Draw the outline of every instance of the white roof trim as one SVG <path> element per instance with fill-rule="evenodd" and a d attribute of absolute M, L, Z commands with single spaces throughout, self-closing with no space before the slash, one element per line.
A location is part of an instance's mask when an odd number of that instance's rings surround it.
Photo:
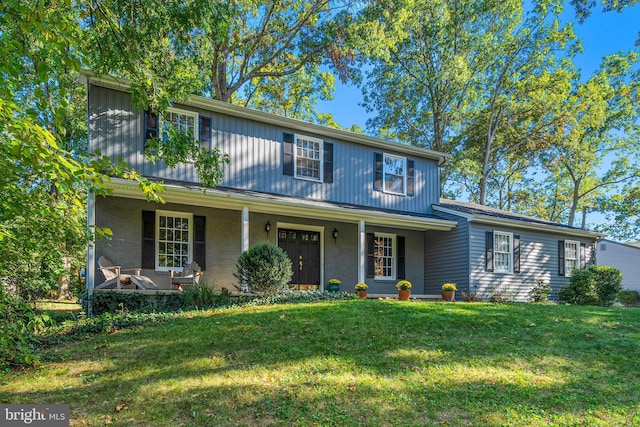
<path fill-rule="evenodd" d="M 231 193 L 215 189 L 189 188 L 177 185 L 164 184 L 165 191 L 160 195 L 166 202 L 224 209 L 239 210 L 246 207 L 253 212 L 267 213 L 290 216 L 301 216 L 307 218 L 355 223 L 364 220 L 367 224 L 380 226 L 397 227 L 407 229 L 448 231 L 457 226 L 457 222 L 453 221 L 400 214 L 364 209 L 350 209 L 345 207 L 320 205 L 314 204 L 310 201 L 285 200 L 278 198 L 259 198 L 249 194 Z M 140 190 L 136 182 L 115 178 L 107 186 L 113 190 L 113 196 L 147 200 L 145 196 Z"/>
<path fill-rule="evenodd" d="M 574 236 L 586 237 L 598 239 L 602 239 L 606 234 L 587 230 L 568 228 L 558 225 L 528 222 L 525 220 L 520 220 L 505 218 L 500 218 L 486 215 L 465 213 L 435 205 L 432 205 L 434 210 L 460 217 L 472 222 L 496 226 L 509 227 L 538 231 L 544 231 L 557 233 Z"/>
<path fill-rule="evenodd" d="M 443 163 L 451 155 L 433 150 L 385 140 L 368 136 L 315 124 L 299 120 L 238 106 L 228 103 L 195 95 L 191 95 L 186 101 L 180 101 L 175 104 L 187 105 L 233 116 L 275 125 L 301 132 L 317 134 L 322 136 L 369 146 L 382 150 L 387 150 L 433 160 L 437 160 L 439 165 Z M 104 76 L 97 76 L 88 70 L 83 72 L 88 83 L 121 91 L 130 91 L 130 85 L 127 80 Z"/>

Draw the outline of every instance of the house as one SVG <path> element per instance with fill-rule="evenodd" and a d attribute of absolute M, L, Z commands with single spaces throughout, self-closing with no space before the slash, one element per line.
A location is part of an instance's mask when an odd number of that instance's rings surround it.
<path fill-rule="evenodd" d="M 635 244 L 625 244 L 605 239 L 597 242 L 596 259 L 596 265 L 610 266 L 614 267 L 621 271 L 623 277 L 622 284 L 622 289 L 630 289 L 640 291 L 640 247 Z"/>
<path fill-rule="evenodd" d="M 445 281 L 458 283 L 458 289 L 485 299 L 495 295 L 502 295 L 510 300 L 527 301 L 529 291 L 539 279 L 550 284 L 553 290 L 552 297 L 556 297 L 559 289 L 568 284 L 572 271 L 577 268 L 584 268 L 595 262 L 595 242 L 604 236 L 599 233 L 567 226 L 481 205 L 449 200 L 442 200 L 433 210 L 441 217 L 457 221 L 458 226 L 446 233 L 435 231 L 426 231 L 426 247 L 425 255 L 431 262 L 432 268 L 427 269 L 425 277 L 425 292 L 436 292 Z"/>
<path fill-rule="evenodd" d="M 571 269 L 590 261 L 598 234 L 520 217 L 466 211 L 463 203 L 440 201 L 439 167 L 448 157 L 443 153 L 357 134 L 256 111 L 197 96 L 173 104 L 164 118 L 133 106 L 127 83 L 111 78 L 87 75 L 89 148 L 115 159 L 121 158 L 144 176 L 165 182 L 164 205 L 147 201 L 134 183 L 114 178 L 110 197 L 89 196 L 89 226 L 108 227 L 113 231 L 112 239 L 96 241 L 88 250 L 87 283 L 89 293 L 104 280 L 95 261 L 102 256 L 125 268 L 142 268 L 142 273 L 163 290 L 171 290 L 169 272 L 196 260 L 204 271 L 203 280 L 231 290 L 237 282 L 232 273 L 239 255 L 256 243 L 265 241 L 280 245 L 291 258 L 294 268 L 292 288 L 323 290 L 330 277 L 342 280 L 341 290 L 351 292 L 357 282 L 367 282 L 370 294 L 396 294 L 395 283 L 402 278 L 413 282 L 413 294 L 439 294 L 439 285 L 450 280 L 459 283 L 459 291 L 488 291 L 496 283 L 513 289 L 520 300 L 536 278 L 548 279 L 556 289 L 567 282 Z M 198 143 L 217 148 L 231 157 L 222 182 L 215 188 L 201 189 L 192 163 L 182 164 L 172 169 L 161 163 L 150 163 L 144 159 L 145 139 L 162 133 L 163 124 L 170 121 L 190 130 Z M 492 232 L 493 250 L 482 251 L 489 241 L 488 232 Z"/>

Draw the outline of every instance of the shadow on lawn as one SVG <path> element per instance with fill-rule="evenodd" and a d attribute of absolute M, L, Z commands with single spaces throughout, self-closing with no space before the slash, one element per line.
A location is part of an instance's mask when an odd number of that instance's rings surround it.
<path fill-rule="evenodd" d="M 140 330 L 129 330 L 70 346 L 71 360 L 59 364 L 74 373 L 69 379 L 74 385 L 49 391 L 0 391 L 0 402 L 71 403 L 72 417 L 95 420 L 110 413 L 119 401 L 126 401 L 131 415 L 143 425 L 150 415 L 161 425 L 181 424 L 216 425 L 227 423 L 230 415 L 234 424 L 266 424 L 302 420 L 311 425 L 426 424 L 437 422 L 497 425 L 509 420 L 510 413 L 531 417 L 611 411 L 633 413 L 639 398 L 637 355 L 640 351 L 637 315 L 617 309 L 592 309 L 558 306 L 405 303 L 370 301 L 349 301 L 340 303 L 262 307 L 255 309 L 221 311 L 211 316 L 176 320 Z M 144 410 L 152 406 L 154 415 Z"/>

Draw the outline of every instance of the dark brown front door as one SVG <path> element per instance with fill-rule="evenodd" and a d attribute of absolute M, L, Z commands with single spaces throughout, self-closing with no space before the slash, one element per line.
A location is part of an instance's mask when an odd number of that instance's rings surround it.
<path fill-rule="evenodd" d="M 320 233 L 312 231 L 282 229 L 278 229 L 278 244 L 288 255 L 292 262 L 293 275 L 290 283 L 297 289 L 319 289 L 320 285 Z"/>

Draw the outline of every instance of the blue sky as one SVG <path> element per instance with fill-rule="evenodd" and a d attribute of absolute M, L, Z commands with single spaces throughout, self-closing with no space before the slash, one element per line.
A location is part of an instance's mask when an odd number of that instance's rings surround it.
<path fill-rule="evenodd" d="M 593 9 L 592 14 L 584 24 L 574 23 L 574 29 L 578 37 L 582 41 L 584 52 L 575 59 L 576 66 L 581 69 L 582 76 L 585 80 L 591 73 L 597 69 L 603 57 L 612 53 L 634 49 L 634 44 L 637 39 L 640 28 L 640 4 L 634 7 L 624 9 L 622 13 L 611 12 L 602 14 L 599 8 Z M 338 124 L 345 128 L 357 124 L 365 131 L 368 116 L 364 108 L 358 104 L 362 101 L 362 93 L 357 87 L 350 85 L 342 85 L 338 80 L 334 100 L 318 103 L 318 110 L 322 112 L 331 113 Z M 571 22 L 575 21 L 573 8 L 568 5 L 562 17 Z"/>

